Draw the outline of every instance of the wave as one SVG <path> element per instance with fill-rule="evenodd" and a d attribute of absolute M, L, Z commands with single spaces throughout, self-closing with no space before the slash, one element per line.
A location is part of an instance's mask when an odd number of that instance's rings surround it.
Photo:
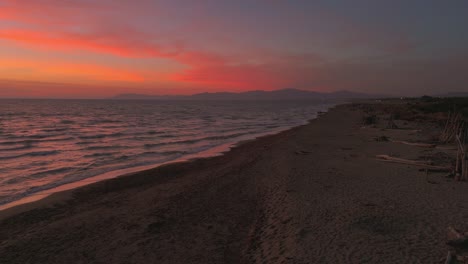
<path fill-rule="evenodd" d="M 36 140 L 24 140 L 20 141 L 0 141 L 0 146 L 9 146 L 13 145 L 28 144 L 32 144 L 38 141 Z"/>
<path fill-rule="evenodd" d="M 43 132 L 63 132 L 68 130 L 71 128 L 45 128 L 47 129 L 42 129 Z"/>
<path fill-rule="evenodd" d="M 123 121 L 121 120 L 104 119 L 103 119 L 96 119 L 92 120 L 89 120 L 87 123 L 91 125 L 106 124 L 114 124 L 123 123 Z"/>
<path fill-rule="evenodd" d="M 163 132 L 153 130 L 149 130 L 151 131 L 148 131 L 144 134 L 153 135 L 165 133 Z"/>
<path fill-rule="evenodd" d="M 41 140 L 38 142 L 53 142 L 68 141 L 76 139 L 73 137 L 63 137 L 65 138 L 61 138 L 49 139 Z"/>
<path fill-rule="evenodd" d="M 290 127 L 310 118 L 312 111 L 325 110 L 316 106 L 305 105 L 304 112 L 290 112 L 280 105 L 265 105 L 260 103 L 246 108 L 244 104 L 194 104 L 190 102 L 165 104 L 163 103 L 143 105 L 132 102 L 121 102 L 118 106 L 104 102 L 90 103 L 77 102 L 65 109 L 62 103 L 57 104 L 53 102 L 38 113 L 33 111 L 41 107 L 30 108 L 26 113 L 23 107 L 16 107 L 13 117 L 3 117 L 2 123 L 6 121 L 15 126 L 0 128 L 0 163 L 7 165 L 9 170 L 2 172 L 4 180 L 11 180 L 11 186 L 2 189 L 0 183 L 0 191 L 10 192 L 8 198 L 0 196 L 0 205 L 7 200 L 14 200 L 42 190 L 83 179 L 114 170 L 130 168 L 140 165 L 149 165 L 181 158 L 229 143 L 233 143 L 282 128 Z M 40 186 L 28 188 L 36 176 L 41 179 Z M 19 132 L 30 133 L 30 136 L 19 136 Z M 36 115 L 47 114 L 38 121 Z M 17 179 L 17 174 L 26 178 Z M 36 104 L 34 101 L 27 104 Z M 46 164 L 41 165 L 44 160 Z"/>
<path fill-rule="evenodd" d="M 28 138 L 35 139 L 41 139 L 53 137 L 57 136 L 61 136 L 61 134 L 36 134 L 34 135 L 25 136 Z"/>
<path fill-rule="evenodd" d="M 139 154 L 135 155 L 136 156 L 146 156 L 150 155 L 151 156 L 155 155 L 164 156 L 181 155 L 185 155 L 190 153 L 186 151 L 160 151 L 162 152 L 154 151 L 149 151 L 147 152 L 143 152 Z"/>
<path fill-rule="evenodd" d="M 179 135 L 173 134 L 164 134 L 157 137 L 162 138 L 172 138 L 179 137 Z"/>
<path fill-rule="evenodd" d="M 24 140 L 33 140 L 40 139 L 48 137 L 50 137 L 50 135 L 41 134 L 38 134 L 34 135 L 10 135 L 5 137 L 6 139 L 11 140 L 19 140 L 17 141 Z"/>
<path fill-rule="evenodd" d="M 227 128 L 224 128 L 220 130 L 211 130 L 209 131 L 210 133 L 221 134 L 232 132 L 244 131 L 245 132 L 253 132 L 261 130 L 258 128 L 264 128 L 262 127 L 261 127 L 243 126 L 239 127 Z"/>
<path fill-rule="evenodd" d="M 56 150 L 52 150 L 50 151 L 42 151 L 32 152 L 24 154 L 25 156 L 29 156 L 33 157 L 38 156 L 45 156 L 54 155 L 59 153 L 61 152 Z"/>
<path fill-rule="evenodd" d="M 115 161 L 119 161 L 126 160 L 132 157 L 128 155 L 122 155 L 117 157 L 116 156 Z"/>
<path fill-rule="evenodd" d="M 120 132 L 115 132 L 117 133 L 105 134 L 87 135 L 77 137 L 80 139 L 86 140 L 87 139 L 100 139 L 108 137 L 120 137 L 124 135 L 124 134 Z"/>
<path fill-rule="evenodd" d="M 75 124 L 76 122 L 72 120 L 71 120 L 63 119 L 65 120 L 61 120 L 60 123 L 63 124 Z"/>
<path fill-rule="evenodd" d="M 0 148 L 0 151 L 13 151 L 22 150 L 29 149 L 33 147 L 31 144 L 24 144 L 26 145 L 16 147 L 6 148 Z"/>
<path fill-rule="evenodd" d="M 5 145 L 3 146 L 18 145 L 22 144 L 26 145 L 30 145 L 38 143 L 54 142 L 65 141 L 73 140 L 76 138 L 72 137 L 64 137 L 52 138 L 38 137 L 34 138 L 28 137 L 17 137 L 14 139 L 18 139 L 22 138 L 22 140 L 12 140 L 10 139 L 6 141 L 0 141 L 0 146 Z M 62 135 L 53 135 L 56 136 L 64 136 Z"/>
<path fill-rule="evenodd" d="M 124 146 L 116 145 L 108 145 L 104 146 L 89 146 L 82 149 L 83 150 L 91 151 L 98 150 L 113 150 L 125 148 Z"/>
<path fill-rule="evenodd" d="M 101 139 L 106 137 L 106 135 L 104 134 L 98 134 L 96 135 L 92 135 L 80 136 L 77 138 L 82 139 Z"/>
<path fill-rule="evenodd" d="M 60 153 L 60 151 L 54 150 L 50 151 L 39 151 L 27 153 L 22 154 L 18 155 L 10 156 L 0 156 L 0 160 L 4 160 L 20 158 L 25 157 L 38 157 L 45 156 L 56 155 Z"/>
<path fill-rule="evenodd" d="M 150 148 L 169 145 L 188 144 L 192 144 L 197 143 L 202 141 L 219 140 L 233 139 L 238 137 L 255 134 L 259 134 L 259 132 L 242 132 L 238 133 L 226 135 L 209 136 L 200 138 L 190 139 L 185 140 L 173 141 L 157 143 L 148 143 L 143 146 L 146 148 Z"/>
<path fill-rule="evenodd" d="M 107 156 L 112 156 L 117 153 L 115 152 L 105 152 L 101 153 L 95 153 L 82 156 L 85 158 L 93 158 Z"/>
<path fill-rule="evenodd" d="M 27 176 L 23 176 L 17 177 L 3 181 L 1 184 L 10 185 L 17 184 L 28 181 L 41 178 L 44 176 L 52 175 L 62 173 L 69 171 L 70 171 L 70 168 L 58 168 L 60 169 L 55 169 L 47 170 L 36 173 L 31 174 Z"/>

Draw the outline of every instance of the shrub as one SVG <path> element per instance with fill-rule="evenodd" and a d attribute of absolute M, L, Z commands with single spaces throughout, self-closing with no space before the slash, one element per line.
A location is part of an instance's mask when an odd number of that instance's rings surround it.
<path fill-rule="evenodd" d="M 378 117 L 375 115 L 368 115 L 363 118 L 363 123 L 366 125 L 372 125 L 377 123 L 378 121 Z"/>

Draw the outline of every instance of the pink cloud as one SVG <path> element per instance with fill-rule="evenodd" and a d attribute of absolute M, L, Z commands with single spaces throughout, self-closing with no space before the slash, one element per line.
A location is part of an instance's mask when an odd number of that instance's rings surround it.
<path fill-rule="evenodd" d="M 288 44 L 278 45 L 278 49 L 257 47 L 248 39 L 242 39 L 249 49 L 233 51 L 228 48 L 223 49 L 224 44 L 242 37 L 241 29 L 235 34 L 223 28 L 235 29 L 235 26 L 219 23 L 209 16 L 202 16 L 195 23 L 172 28 L 172 22 L 176 23 L 178 19 L 166 20 L 171 15 L 165 14 L 165 10 L 157 8 L 159 1 L 142 0 L 137 3 L 129 0 L 112 1 L 108 0 L 96 1 L 46 0 L 5 0 L 0 6 L 0 21 L 9 21 L 0 27 L 0 38 L 16 45 L 22 45 L 34 50 L 59 51 L 73 53 L 78 50 L 93 54 L 108 54 L 118 57 L 141 59 L 156 59 L 161 58 L 173 61 L 184 66 L 182 70 L 163 76 L 175 86 L 189 90 L 193 87 L 205 90 L 211 88 L 236 90 L 263 89 L 267 90 L 288 87 L 315 89 L 351 89 L 371 91 L 375 86 L 384 86 L 390 89 L 395 86 L 402 87 L 405 83 L 420 87 L 425 85 L 426 80 L 432 80 L 436 83 L 443 83 L 433 78 L 438 73 L 436 69 L 440 62 L 391 62 L 395 67 L 387 67 L 388 62 L 380 61 L 374 64 L 363 57 L 352 58 L 349 62 L 336 56 L 334 63 L 316 54 L 313 50 L 291 54 Z M 340 52 L 352 54 L 356 49 L 365 53 L 376 53 L 393 56 L 408 53 L 417 46 L 411 37 L 401 32 L 394 32 L 390 29 L 380 30 L 376 27 L 355 22 L 346 17 L 330 13 L 322 15 L 335 22 L 336 27 L 330 32 L 311 36 L 319 42 L 328 37 L 333 40 L 331 45 Z M 453 75 L 447 74 L 443 75 L 460 82 L 465 80 L 457 69 L 467 66 L 459 62 L 450 61 L 439 64 L 453 70 Z M 114 79 L 119 72 L 111 65 L 94 65 L 98 72 L 102 72 L 102 79 Z M 120 73 L 128 80 L 145 81 L 141 74 L 128 69 Z M 132 21 L 147 17 L 154 18 L 147 27 L 141 28 Z M 210 38 L 199 43 L 189 38 L 199 33 L 203 36 L 205 31 L 210 31 Z M 293 23 L 307 23 L 309 15 L 305 13 Z M 256 39 L 270 48 L 269 39 Z M 73 69 L 73 62 L 68 62 L 67 67 L 69 74 Z M 83 67 L 76 67 L 91 76 L 92 70 L 88 71 Z M 295 30 L 294 26 L 282 23 L 286 29 Z M 49 72 L 55 71 L 59 72 L 59 67 L 49 67 Z M 217 51 L 211 50 L 210 46 L 220 47 Z M 40 68 L 40 62 L 29 66 Z M 416 78 L 408 76 L 409 71 L 415 74 Z M 419 67 L 432 74 L 427 74 L 422 70 L 414 70 Z M 268 28 L 271 32 L 275 33 L 276 28 Z M 163 23 L 169 24 L 167 31 Z"/>

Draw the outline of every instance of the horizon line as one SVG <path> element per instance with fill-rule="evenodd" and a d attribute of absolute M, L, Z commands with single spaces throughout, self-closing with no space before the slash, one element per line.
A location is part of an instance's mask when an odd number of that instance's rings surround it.
<path fill-rule="evenodd" d="M 197 95 L 208 94 L 219 94 L 223 93 L 234 94 L 242 94 L 252 92 L 274 92 L 287 90 L 291 90 L 312 93 L 326 94 L 330 94 L 342 92 L 346 92 L 367 95 L 373 95 L 385 97 L 402 97 L 400 96 L 388 95 L 359 92 L 348 90 L 321 91 L 300 89 L 296 88 L 281 88 L 283 89 L 269 90 L 260 90 L 262 89 L 243 91 L 225 91 L 207 92 L 209 91 L 187 94 L 157 94 L 135 93 L 128 92 L 124 93 L 120 93 L 104 97 L 57 97 L 49 96 L 41 97 L 37 96 L 19 97 L 4 97 L 0 96 L 0 99 L 5 100 L 145 100 L 145 99 L 126 99 L 124 98 L 120 99 L 115 97 L 125 95 L 143 96 L 154 97 L 188 97 Z M 150 98 L 146 99 L 148 100 L 153 100 Z"/>

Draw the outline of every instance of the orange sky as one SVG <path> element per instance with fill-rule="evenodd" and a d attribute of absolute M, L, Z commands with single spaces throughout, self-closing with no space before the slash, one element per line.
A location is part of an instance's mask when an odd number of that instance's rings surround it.
<path fill-rule="evenodd" d="M 353 8 L 344 2 L 335 6 L 325 1 L 298 1 L 295 5 L 277 1 L 200 1 L 197 5 L 182 0 L 166 1 L 140 0 L 137 5 L 131 0 L 99 1 L 83 0 L 71 1 L 49 0 L 5 0 L 0 2 L 0 97 L 105 97 L 120 93 L 178 94 L 214 91 L 270 90 L 288 88 L 328 91 L 347 89 L 361 92 L 414 94 L 442 92 L 442 88 L 459 91 L 465 89 L 467 62 L 466 37 L 460 38 L 456 30 L 443 30 L 460 21 L 445 21 L 442 26 L 429 10 L 397 2 L 392 8 L 402 16 L 397 21 L 385 6 L 376 5 L 369 1 L 359 1 L 355 4 L 368 9 Z M 438 6 L 440 12 L 445 11 L 454 18 L 459 17 L 459 6 Z M 443 33 L 446 42 L 435 41 Z M 431 28 L 424 23 L 435 23 Z M 421 25 L 410 23 L 417 20 Z"/>

